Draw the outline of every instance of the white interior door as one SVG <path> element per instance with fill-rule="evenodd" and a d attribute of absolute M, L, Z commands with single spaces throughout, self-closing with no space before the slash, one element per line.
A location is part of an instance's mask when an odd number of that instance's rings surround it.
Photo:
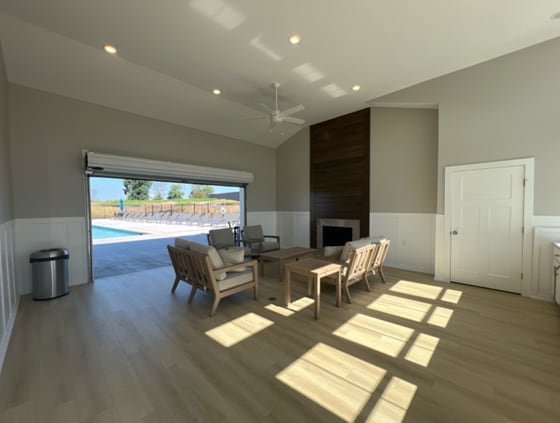
<path fill-rule="evenodd" d="M 523 238 L 524 184 L 525 170 L 524 165 L 514 165 L 453 172 L 451 176 L 452 192 L 451 239 L 451 281 L 459 282 L 517 293 L 521 293 Z"/>

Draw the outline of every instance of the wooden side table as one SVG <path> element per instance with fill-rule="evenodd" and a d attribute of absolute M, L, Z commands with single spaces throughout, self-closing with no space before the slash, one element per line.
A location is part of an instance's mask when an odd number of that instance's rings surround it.
<path fill-rule="evenodd" d="M 307 278 L 308 286 L 308 294 L 312 282 L 314 290 L 313 294 L 315 305 L 315 320 L 319 319 L 320 307 L 320 288 L 321 278 L 332 275 L 336 275 L 336 306 L 339 307 L 341 298 L 341 265 L 311 258 L 307 258 L 296 262 L 286 264 L 284 273 L 285 287 L 285 304 L 289 305 L 291 301 L 291 274 L 294 273 L 301 275 Z"/>

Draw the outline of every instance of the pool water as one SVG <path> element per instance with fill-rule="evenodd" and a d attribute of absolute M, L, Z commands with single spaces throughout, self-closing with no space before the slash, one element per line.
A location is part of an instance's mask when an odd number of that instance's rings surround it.
<path fill-rule="evenodd" d="M 92 239 L 94 240 L 112 238 L 130 236 L 139 235 L 143 234 L 140 232 L 126 230 L 110 228 L 92 225 Z"/>

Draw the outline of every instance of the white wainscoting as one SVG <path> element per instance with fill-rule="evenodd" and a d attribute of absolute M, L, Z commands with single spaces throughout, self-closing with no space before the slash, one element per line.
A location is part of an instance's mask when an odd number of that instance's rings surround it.
<path fill-rule="evenodd" d="M 399 268 L 433 274 L 435 257 L 435 237 L 436 215 L 427 213 L 370 213 L 370 236 L 383 235 L 392 241 L 385 263 L 386 266 Z"/>
<path fill-rule="evenodd" d="M 262 211 L 260 212 L 247 212 L 247 221 L 246 225 L 262 225 L 264 234 L 269 235 L 277 235 L 277 213 L 274 211 Z"/>
<path fill-rule="evenodd" d="M 534 221 L 532 263 L 532 269 L 530 291 L 528 295 L 533 298 L 541 299 L 553 302 L 552 258 L 552 241 L 556 241 L 560 240 L 560 216 L 535 216 Z"/>
<path fill-rule="evenodd" d="M 284 248 L 296 246 L 305 247 L 310 247 L 310 212 L 306 211 L 287 212 L 283 211 L 277 213 L 278 230 L 278 234 L 280 237 L 281 245 Z"/>
<path fill-rule="evenodd" d="M 1 370 L 7 350 L 17 311 L 19 302 L 19 296 L 16 291 L 15 263 L 14 258 L 14 221 L 11 221 L 0 224 L 0 370 Z"/>
<path fill-rule="evenodd" d="M 87 268 L 88 256 L 85 217 L 68 217 L 66 218 L 54 218 L 16 219 L 15 226 L 15 251 L 16 273 L 18 277 L 17 291 L 19 295 L 27 294 L 32 292 L 32 268 L 28 258 L 32 252 L 43 249 L 56 248 L 68 248 L 70 257 L 68 262 L 69 280 L 69 286 L 83 284 L 88 282 L 88 272 Z"/>

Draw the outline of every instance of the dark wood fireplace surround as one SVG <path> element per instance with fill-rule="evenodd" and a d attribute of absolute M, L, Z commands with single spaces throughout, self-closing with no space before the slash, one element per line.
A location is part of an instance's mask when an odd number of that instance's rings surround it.
<path fill-rule="evenodd" d="M 360 237 L 369 236 L 370 152 L 370 109 L 368 108 L 310 126 L 310 239 L 311 247 L 317 247 L 317 219 L 355 219 L 360 221 Z"/>

